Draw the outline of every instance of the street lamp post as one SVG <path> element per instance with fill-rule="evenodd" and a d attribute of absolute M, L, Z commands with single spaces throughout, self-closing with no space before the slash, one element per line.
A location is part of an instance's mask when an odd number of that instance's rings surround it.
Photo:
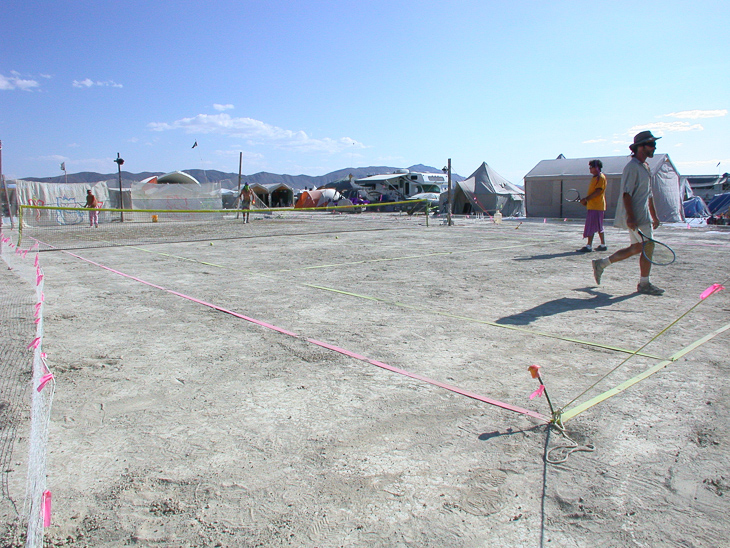
<path fill-rule="evenodd" d="M 452 217 L 452 188 L 451 165 L 451 158 L 448 158 L 448 164 L 441 170 L 447 174 L 447 226 L 453 226 Z"/>
<path fill-rule="evenodd" d="M 121 172 L 121 167 L 124 163 L 124 159 L 121 159 L 119 152 L 117 157 L 114 161 L 118 166 L 119 195 L 119 200 L 120 198 L 119 204 L 121 212 L 121 222 L 124 222 L 123 207 L 122 181 Z"/>

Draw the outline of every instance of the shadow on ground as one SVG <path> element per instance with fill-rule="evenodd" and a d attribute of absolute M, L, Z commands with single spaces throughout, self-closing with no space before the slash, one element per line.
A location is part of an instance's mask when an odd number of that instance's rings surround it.
<path fill-rule="evenodd" d="M 574 290 L 588 293 L 593 298 L 577 298 L 565 297 L 546 302 L 528 310 L 498 319 L 497 318 L 496 323 L 506 325 L 526 325 L 540 318 L 577 310 L 586 310 L 607 307 L 634 297 L 639 293 L 634 293 L 617 297 L 598 291 L 592 288 L 583 288 Z"/>
<path fill-rule="evenodd" d="M 526 257 L 517 257 L 512 260 L 517 261 L 547 260 L 552 259 L 568 257 L 575 256 L 581 256 L 585 254 L 575 251 L 566 252 L 556 253 L 535 255 Z"/>

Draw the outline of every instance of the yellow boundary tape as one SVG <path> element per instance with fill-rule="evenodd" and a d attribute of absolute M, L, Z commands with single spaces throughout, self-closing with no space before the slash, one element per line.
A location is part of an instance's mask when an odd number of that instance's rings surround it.
<path fill-rule="evenodd" d="M 537 331 L 475 318 L 431 310 L 429 308 L 430 313 L 441 316 L 525 333 L 608 350 L 659 360 L 665 359 L 663 357 L 609 345 Z M 442 255 L 483 251 L 492 251 L 520 247 L 525 247 L 533 245 L 532 243 L 509 246 L 497 247 L 486 249 L 460 251 L 438 252 L 417 256 L 409 256 L 386 259 L 376 259 L 357 261 L 312 267 L 305 267 L 300 270 L 346 265 L 427 257 L 435 255 Z M 409 309 L 423 311 L 423 307 L 345 291 L 313 284 L 301 283 L 300 285 L 320 290 L 332 292 Z M 238 271 L 226 266 L 161 252 L 149 250 L 138 246 L 124 246 L 146 252 L 220 268 Z M 256 273 L 248 272 L 262 277 L 271 278 L 269 274 Z M 284 269 L 276 272 L 292 272 L 296 269 Z"/>
<path fill-rule="evenodd" d="M 720 334 L 730 329 L 730 324 L 727 324 L 692 343 L 679 351 L 666 360 L 655 365 L 636 376 L 605 392 L 577 406 L 565 411 L 561 415 L 561 421 L 565 422 L 592 407 L 620 393 L 630 387 L 647 378 L 685 355 L 696 348 Z"/>
<path fill-rule="evenodd" d="M 419 203 L 429 203 L 425 198 L 418 200 L 410 200 L 394 202 L 382 202 L 366 204 L 335 206 L 312 207 L 308 208 L 296 208 L 294 207 L 284 208 L 250 209 L 246 212 L 272 213 L 290 211 L 298 212 L 303 211 L 319 211 L 326 212 L 343 209 L 361 209 L 366 208 L 389 207 L 395 205 L 402 205 L 406 204 L 415 205 Z M 224 213 L 231 214 L 242 211 L 241 209 L 207 209 L 195 210 L 179 209 L 175 210 L 163 209 L 130 209 L 108 208 L 97 208 L 96 210 L 100 212 L 150 213 Z M 38 206 L 32 205 L 20 205 L 20 212 L 24 209 L 37 210 L 88 211 L 88 208 L 82 207 Z"/>

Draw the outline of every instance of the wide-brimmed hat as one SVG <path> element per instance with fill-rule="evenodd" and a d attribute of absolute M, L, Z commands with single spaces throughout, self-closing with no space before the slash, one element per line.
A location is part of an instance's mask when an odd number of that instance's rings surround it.
<path fill-rule="evenodd" d="M 633 151 L 635 151 L 637 147 L 643 144 L 660 139 L 662 137 L 655 137 L 651 131 L 647 130 L 636 134 L 634 138 L 633 143 L 629 148 Z"/>

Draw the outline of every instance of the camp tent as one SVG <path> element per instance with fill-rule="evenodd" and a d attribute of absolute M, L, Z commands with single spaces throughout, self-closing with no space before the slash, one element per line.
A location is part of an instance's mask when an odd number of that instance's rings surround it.
<path fill-rule="evenodd" d="M 284 183 L 279 183 L 265 184 L 253 183 L 251 188 L 260 200 L 269 207 L 291 207 L 294 202 L 294 192 L 292 188 Z"/>
<path fill-rule="evenodd" d="M 499 209 L 503 216 L 525 216 L 524 191 L 507 180 L 484 162 L 472 175 L 463 181 L 456 182 L 453 192 L 453 200 L 452 213 L 457 214 L 482 213 L 494 214 Z M 448 198 L 442 194 L 444 201 Z"/>
<path fill-rule="evenodd" d="M 329 189 L 336 189 L 343 197 L 348 199 L 354 203 L 369 203 L 372 197 L 368 194 L 367 189 L 354 182 L 350 177 L 328 183 L 318 188 L 318 190 Z"/>
<path fill-rule="evenodd" d="M 710 212 L 714 215 L 721 215 L 727 213 L 730 209 L 730 193 L 726 193 L 720 194 L 714 196 L 707 205 Z"/>
<path fill-rule="evenodd" d="M 323 189 L 319 190 L 306 190 L 302 192 L 294 207 L 297 208 L 304 208 L 323 207 L 331 204 L 335 205 L 343 200 L 342 195 L 334 189 Z"/>
<path fill-rule="evenodd" d="M 587 163 L 594 158 L 569 159 L 564 157 L 552 160 L 542 160 L 524 177 L 527 214 L 530 217 L 585 218 L 587 209 L 579 203 L 565 202 L 565 196 L 569 189 L 577 189 L 582 196 L 586 196 L 591 177 Z M 657 154 L 652 158 L 646 159 L 651 171 L 651 180 L 654 203 L 661 222 L 680 222 L 684 220 L 679 173 L 667 154 Z M 630 156 L 613 156 L 611 157 L 597 157 L 603 164 L 602 171 L 607 179 L 607 205 L 606 218 L 614 218 L 619 197 L 621 175 L 625 166 L 631 160 Z"/>
<path fill-rule="evenodd" d="M 702 198 L 698 196 L 694 196 L 683 202 L 683 209 L 685 218 L 702 218 L 709 217 L 710 213 L 707 206 Z"/>

